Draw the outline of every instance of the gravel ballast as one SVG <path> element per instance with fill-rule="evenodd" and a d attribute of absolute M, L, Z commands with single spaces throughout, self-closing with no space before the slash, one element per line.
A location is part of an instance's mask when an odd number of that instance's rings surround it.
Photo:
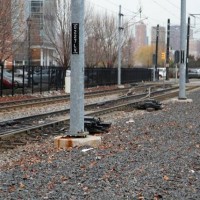
<path fill-rule="evenodd" d="M 132 200 L 136 199 L 153 200 L 163 199 L 182 200 L 200 200 L 200 105 L 199 101 L 200 97 L 200 92 L 198 91 L 187 96 L 193 100 L 193 103 L 174 102 L 165 104 L 162 110 L 151 112 L 137 110 L 130 112 L 119 112 L 104 118 L 112 122 L 112 126 L 109 133 L 102 134 L 102 145 L 96 149 L 88 149 L 91 147 L 81 147 L 65 150 L 58 150 L 53 148 L 53 137 L 38 143 L 33 143 L 18 147 L 16 149 L 7 151 L 0 156 L 0 199 L 10 199 L 36 200 L 44 199 L 83 200 Z M 82 152 L 83 148 L 89 151 Z"/>

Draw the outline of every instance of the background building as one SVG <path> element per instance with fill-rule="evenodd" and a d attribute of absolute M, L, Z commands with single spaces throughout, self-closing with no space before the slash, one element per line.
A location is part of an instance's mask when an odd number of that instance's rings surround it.
<path fill-rule="evenodd" d="M 180 25 L 173 25 L 171 26 L 170 27 L 170 49 L 175 50 L 179 50 L 180 48 Z"/>
<path fill-rule="evenodd" d="M 25 0 L 27 1 L 18 0 L 18 3 L 23 7 L 23 11 L 21 14 L 21 23 L 18 27 L 16 31 L 24 30 L 20 37 L 19 37 L 17 42 L 12 45 L 16 45 L 20 48 L 14 53 L 14 65 L 26 65 L 30 62 L 31 65 L 38 66 L 49 66 L 56 65 L 56 53 L 48 36 L 45 31 L 45 26 L 51 24 L 51 28 L 54 29 L 55 27 L 56 20 L 55 16 L 47 14 L 48 9 L 56 10 L 56 1 L 48 0 Z"/>
<path fill-rule="evenodd" d="M 166 48 L 166 29 L 165 27 L 161 27 L 160 25 L 159 29 L 159 33 L 158 44 L 158 50 L 160 51 L 164 51 Z M 151 30 L 151 43 L 152 45 L 156 45 L 156 37 L 157 27 L 152 27 Z"/>
<path fill-rule="evenodd" d="M 146 46 L 147 44 L 148 46 L 147 30 L 146 24 L 145 24 L 142 22 L 138 24 L 135 27 L 135 49 L 136 51 L 142 47 Z"/>
<path fill-rule="evenodd" d="M 195 56 L 194 57 L 195 59 L 200 58 L 200 40 L 195 39 L 191 38 L 193 39 L 190 39 L 189 46 L 189 55 Z"/>

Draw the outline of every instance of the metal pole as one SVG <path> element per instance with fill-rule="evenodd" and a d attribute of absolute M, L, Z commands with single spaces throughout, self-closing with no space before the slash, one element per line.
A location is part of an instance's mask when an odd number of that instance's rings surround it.
<path fill-rule="evenodd" d="M 152 58 L 153 64 L 153 81 L 156 81 L 155 76 L 155 72 L 156 58 L 156 54 L 153 54 Z"/>
<path fill-rule="evenodd" d="M 187 34 L 187 44 L 186 59 L 186 83 L 189 83 L 188 70 L 188 66 L 189 52 L 189 47 L 190 33 L 190 17 L 188 17 L 188 21 Z"/>
<path fill-rule="evenodd" d="M 157 25 L 156 32 L 156 46 L 155 59 L 155 72 L 157 75 L 157 71 L 158 57 L 158 50 L 159 36 L 159 25 Z M 157 80 L 158 77 L 155 76 L 156 80 Z"/>
<path fill-rule="evenodd" d="M 30 68 L 31 56 L 30 41 L 30 35 L 31 21 L 30 17 L 29 16 L 27 20 L 28 30 L 28 87 L 30 87 L 30 76 L 31 78 L 30 73 Z"/>
<path fill-rule="evenodd" d="M 186 0 L 181 0 L 181 24 L 180 31 L 181 35 L 180 40 L 180 69 L 179 88 L 179 99 L 186 99 L 185 82 L 185 73 L 186 55 L 186 22 Z"/>
<path fill-rule="evenodd" d="M 2 82 L 3 78 L 4 64 L 4 63 L 0 61 L 0 67 L 1 71 L 0 72 L 1 72 L 0 77 L 1 75 L 1 78 L 0 85 L 1 83 L 0 88 L 0 97 L 4 96 L 3 95 L 3 80 Z"/>
<path fill-rule="evenodd" d="M 167 42 L 166 57 L 166 80 L 169 80 L 169 50 L 170 36 L 170 19 L 168 19 L 167 32 Z"/>
<path fill-rule="evenodd" d="M 86 134 L 84 131 L 84 0 L 74 0 L 72 1 L 71 2 L 71 11 L 72 33 L 72 44 L 71 65 L 71 84 L 70 105 L 70 128 L 69 135 L 74 136 L 85 136 Z"/>
<path fill-rule="evenodd" d="M 121 12 L 121 4 L 119 7 L 119 20 L 118 35 L 118 85 L 121 85 L 121 44 L 122 46 L 121 41 L 121 32 L 123 29 L 121 23 L 121 18 L 123 15 Z"/>

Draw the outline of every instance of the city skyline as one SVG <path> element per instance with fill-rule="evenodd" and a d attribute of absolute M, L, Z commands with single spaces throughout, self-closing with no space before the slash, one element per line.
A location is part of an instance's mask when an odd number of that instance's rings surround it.
<path fill-rule="evenodd" d="M 172 0 L 165 1 L 151 0 L 131 0 L 133 1 L 127 0 L 101 0 L 100 2 L 97 0 L 87 0 L 94 8 L 98 10 L 105 11 L 113 15 L 117 15 L 119 11 L 119 5 L 121 5 L 122 11 L 124 15 L 124 19 L 128 20 L 132 23 L 135 23 L 141 20 L 147 24 L 147 30 L 149 38 L 150 36 L 150 31 L 152 26 L 156 26 L 158 24 L 161 26 L 167 27 L 167 20 L 170 19 L 172 25 L 180 25 L 181 0 L 172 1 Z M 186 1 L 186 18 L 190 16 L 189 14 L 200 14 L 199 9 L 200 5 L 200 1 L 196 0 Z M 200 40 L 200 16 L 196 15 L 191 16 L 191 24 L 194 29 L 194 37 Z"/>

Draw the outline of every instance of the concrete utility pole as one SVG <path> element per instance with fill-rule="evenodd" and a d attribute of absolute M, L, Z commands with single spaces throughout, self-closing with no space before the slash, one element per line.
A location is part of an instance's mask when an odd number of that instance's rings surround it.
<path fill-rule="evenodd" d="M 186 0 L 181 0 L 181 26 L 180 30 L 181 34 L 180 43 L 180 69 L 179 88 L 179 99 L 187 99 L 186 96 L 185 86 L 185 82 L 186 76 L 185 77 L 186 61 Z"/>
<path fill-rule="evenodd" d="M 71 65 L 71 83 L 70 104 L 70 126 L 69 135 L 74 136 L 85 136 L 84 127 L 84 0 L 75 0 L 71 1 L 71 11 L 72 33 L 72 44 Z"/>
<path fill-rule="evenodd" d="M 121 33 L 123 29 L 122 24 L 122 18 L 123 14 L 121 12 L 121 4 L 119 7 L 119 20 L 118 35 L 118 85 L 121 85 L 121 49 L 122 45 L 121 42 L 122 44 L 121 39 Z"/>

